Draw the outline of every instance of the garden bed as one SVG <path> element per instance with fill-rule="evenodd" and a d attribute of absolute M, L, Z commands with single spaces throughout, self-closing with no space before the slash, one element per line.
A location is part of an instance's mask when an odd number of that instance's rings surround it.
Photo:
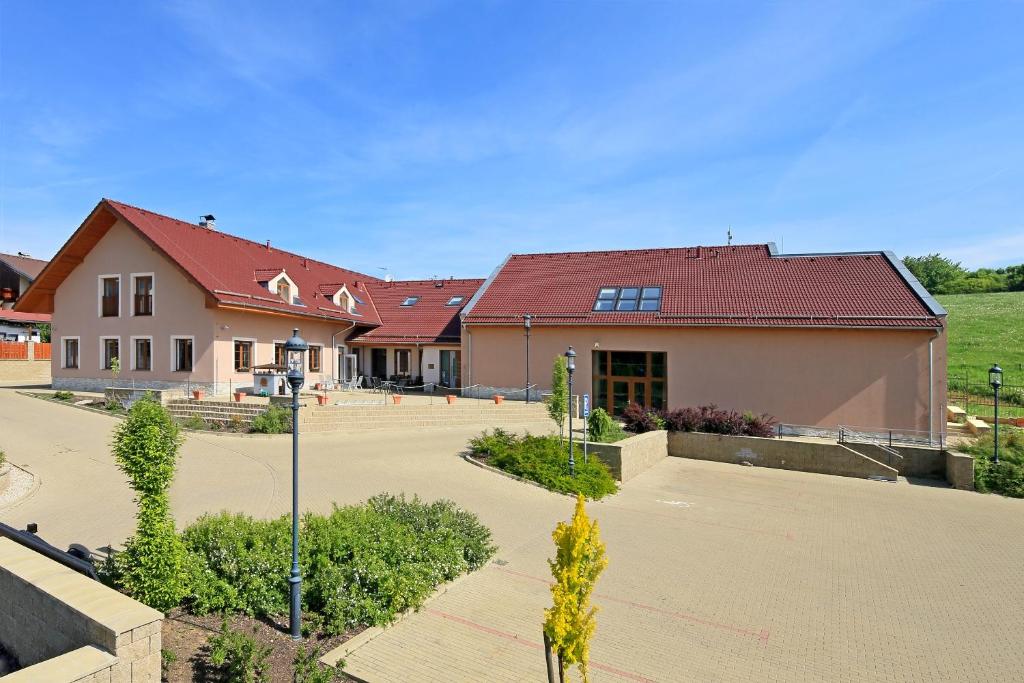
<path fill-rule="evenodd" d="M 163 663 L 163 680 L 172 683 L 189 683 L 193 681 L 218 680 L 216 669 L 212 662 L 209 642 L 221 629 L 222 617 L 215 615 L 195 616 L 176 608 L 170 612 L 163 623 L 162 635 Z M 320 657 L 366 629 L 361 625 L 338 635 L 312 634 L 299 641 L 292 640 L 286 623 L 268 619 L 259 619 L 245 615 L 234 615 L 228 619 L 228 627 L 249 635 L 261 646 L 270 650 L 266 660 L 267 681 L 292 681 L 296 656 L 303 647 L 307 653 L 314 648 Z M 356 681 L 340 672 L 336 681 Z"/>

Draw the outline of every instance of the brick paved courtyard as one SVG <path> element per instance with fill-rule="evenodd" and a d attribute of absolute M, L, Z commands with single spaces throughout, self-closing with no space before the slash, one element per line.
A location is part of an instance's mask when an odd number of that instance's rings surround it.
<path fill-rule="evenodd" d="M 1024 592 L 1020 585 L 1024 555 L 1024 502 L 903 482 L 893 484 L 669 458 L 627 484 L 617 496 L 589 506 L 607 543 L 610 566 L 598 585 L 599 625 L 592 653 L 594 681 L 780 680 L 847 681 L 1020 680 L 1024 665 Z M 541 612 L 548 604 L 546 559 L 552 552 L 550 529 L 571 513 L 572 500 L 476 468 L 457 457 L 472 430 L 455 428 L 378 434 L 319 434 L 303 437 L 302 506 L 326 511 L 332 502 L 355 502 L 383 490 L 452 498 L 477 513 L 493 530 L 500 549 L 496 562 L 456 583 L 422 609 L 349 655 L 348 670 L 367 681 L 542 681 Z M 36 520 L 44 537 L 60 545 L 78 540 L 94 547 L 122 540 L 133 527 L 131 495 L 107 452 L 114 418 L 41 402 L 0 388 L 0 444 L 12 461 L 29 467 L 40 479 L 30 497 L 0 511 L 0 520 L 20 526 Z M 229 509 L 266 517 L 287 512 L 289 505 L 289 437 L 251 438 L 193 434 L 185 444 L 171 502 L 180 524 L 210 510 Z"/>

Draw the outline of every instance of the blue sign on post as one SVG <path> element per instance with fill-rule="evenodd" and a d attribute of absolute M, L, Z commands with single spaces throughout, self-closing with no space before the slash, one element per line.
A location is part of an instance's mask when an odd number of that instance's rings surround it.
<path fill-rule="evenodd" d="M 583 415 L 585 418 L 590 416 L 590 403 L 589 394 L 583 394 Z"/>

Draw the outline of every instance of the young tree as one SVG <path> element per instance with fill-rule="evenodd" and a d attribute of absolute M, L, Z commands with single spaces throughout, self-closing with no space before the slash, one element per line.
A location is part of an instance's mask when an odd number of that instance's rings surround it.
<path fill-rule="evenodd" d="M 596 628 L 596 607 L 591 607 L 590 601 L 597 579 L 607 565 L 604 545 L 600 540 L 597 521 L 590 521 L 586 513 L 584 495 L 578 495 L 574 514 L 570 525 L 560 521 L 552 535 L 556 546 L 556 558 L 548 561 L 555 582 L 551 587 L 553 607 L 545 611 L 544 632 L 558 656 L 560 674 L 565 665 L 577 664 L 583 683 L 588 682 L 589 642 Z"/>
<path fill-rule="evenodd" d="M 554 358 L 552 374 L 552 393 L 547 405 L 548 415 L 558 426 L 561 440 L 563 434 L 564 424 L 568 411 L 568 400 L 567 371 L 564 357 L 560 355 Z"/>
<path fill-rule="evenodd" d="M 177 453 L 181 443 L 179 428 L 166 409 L 149 397 L 134 402 L 127 418 L 115 432 L 113 450 L 118 467 L 126 474 L 135 493 L 138 506 L 136 534 L 126 542 L 124 550 L 113 556 L 113 579 L 131 596 L 152 607 L 165 612 L 178 605 L 187 592 L 185 548 L 176 532 L 169 508 L 168 489 L 174 477 Z"/>
<path fill-rule="evenodd" d="M 950 289 L 954 283 L 967 275 L 967 271 L 960 264 L 942 256 L 937 253 L 919 257 L 904 256 L 903 262 L 906 266 L 930 293 L 950 293 Z"/>

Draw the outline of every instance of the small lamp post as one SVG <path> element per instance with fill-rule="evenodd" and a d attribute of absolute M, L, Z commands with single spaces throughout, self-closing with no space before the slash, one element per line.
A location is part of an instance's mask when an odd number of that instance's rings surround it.
<path fill-rule="evenodd" d="M 571 345 L 565 353 L 568 378 L 568 419 L 569 441 L 569 467 L 571 476 L 575 477 L 575 465 L 573 449 L 573 427 L 572 423 L 573 413 L 573 377 L 575 369 L 575 363 L 576 353 Z"/>
<path fill-rule="evenodd" d="M 299 565 L 298 476 L 299 398 L 299 392 L 304 383 L 305 356 L 309 346 L 299 335 L 299 330 L 295 327 L 292 337 L 286 341 L 284 347 L 287 370 L 287 377 L 292 393 L 292 467 L 293 471 L 292 492 L 293 496 L 292 507 L 292 564 L 290 578 L 290 622 L 291 636 L 293 640 L 301 640 L 301 575 Z"/>
<path fill-rule="evenodd" d="M 530 365 L 530 336 L 532 317 L 530 314 L 524 314 L 524 325 L 526 341 L 526 403 L 530 404 L 530 381 L 529 377 Z"/>
<path fill-rule="evenodd" d="M 999 392 L 1002 382 L 1002 370 L 998 364 L 994 364 L 989 371 L 989 383 L 994 392 L 994 461 L 997 465 L 999 461 Z"/>

